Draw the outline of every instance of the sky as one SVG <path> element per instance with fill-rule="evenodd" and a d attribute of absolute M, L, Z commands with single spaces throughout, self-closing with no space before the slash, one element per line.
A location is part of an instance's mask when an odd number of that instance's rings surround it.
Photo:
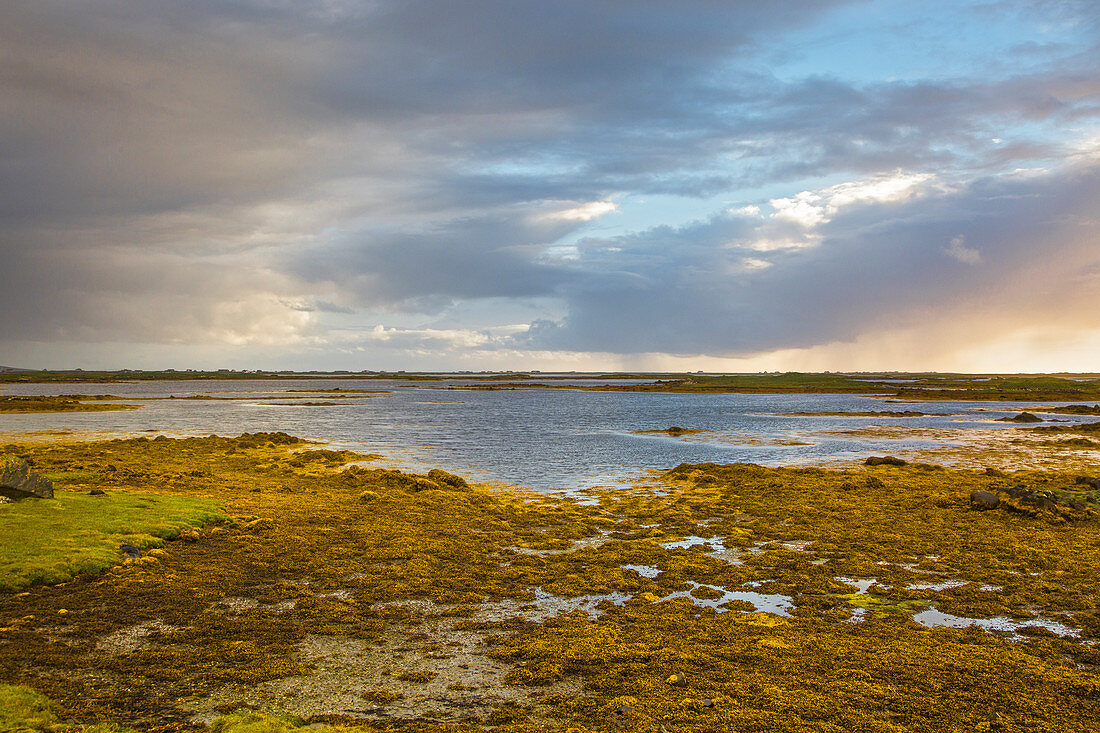
<path fill-rule="evenodd" d="M 0 364 L 24 368 L 153 369 L 812 371 L 1100 371 L 1100 4 L 1092 0 L 669 0 L 470 0 L 5 0 L 0 22 Z"/>

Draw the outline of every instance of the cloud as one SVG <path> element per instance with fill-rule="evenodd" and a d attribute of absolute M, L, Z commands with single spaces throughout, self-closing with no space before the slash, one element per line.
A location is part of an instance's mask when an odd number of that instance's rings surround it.
<path fill-rule="evenodd" d="M 590 221 L 618 211 L 618 205 L 612 201 L 594 201 L 576 205 L 569 208 L 559 210 L 540 215 L 541 219 L 584 222 Z"/>
<path fill-rule="evenodd" d="M 981 263 L 981 254 L 979 250 L 965 246 L 965 238 L 962 234 L 952 238 L 949 245 L 944 250 L 949 256 L 958 261 L 965 264 L 975 265 Z"/>
<path fill-rule="evenodd" d="M 1094 229 L 1088 213 L 1100 106 L 1093 3 L 1010 5 L 1024 19 L 1042 16 L 1066 29 L 979 74 L 892 80 L 781 73 L 770 60 L 799 29 L 833 34 L 830 18 L 848 2 L 793 1 L 780 12 L 759 3 L 694 0 L 673 4 L 559 2 L 457 3 L 434 0 L 275 3 L 256 0 L 93 0 L 77 8 L 59 0 L 7 2 L 0 30 L 0 168 L 0 343 L 101 343 L 180 344 L 324 350 L 379 322 L 390 337 L 354 343 L 489 353 L 741 353 L 841 340 L 892 320 L 918 318 L 936 302 L 952 308 L 1009 284 L 1009 273 L 1088 263 L 1073 243 Z M 638 229 L 629 203 L 644 198 L 704 199 L 716 214 L 704 221 Z M 1003 14 L 1008 6 L 981 3 L 958 12 Z M 1071 159 L 1081 188 L 1059 187 Z M 529 334 L 490 330 L 531 322 Z M 1048 275 L 1027 281 L 1046 288 Z"/>
<path fill-rule="evenodd" d="M 933 324 L 968 323 L 985 339 L 991 330 L 1022 328 L 1056 318 L 1064 325 L 1095 326 L 1093 303 L 1100 286 L 1100 252 L 1095 248 L 1100 226 L 1094 214 L 1100 204 L 1100 167 L 1068 168 L 1034 177 L 1002 176 L 911 197 L 862 197 L 847 207 L 839 207 L 828 221 L 814 222 L 819 240 L 811 247 L 781 249 L 762 247 L 756 237 L 765 236 L 770 223 L 728 215 L 679 229 L 662 228 L 627 237 L 590 243 L 580 249 L 585 277 L 566 285 L 567 316 L 559 321 L 534 323 L 525 343 L 534 348 L 738 356 L 784 348 L 802 348 L 855 339 L 861 334 Z M 984 267 L 957 268 L 957 261 Z M 863 189 L 857 185 L 828 191 Z M 827 200 L 825 192 L 810 197 Z"/>

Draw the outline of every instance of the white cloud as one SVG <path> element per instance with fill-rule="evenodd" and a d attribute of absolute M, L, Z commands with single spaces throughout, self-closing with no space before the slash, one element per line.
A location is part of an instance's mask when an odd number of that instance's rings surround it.
<path fill-rule="evenodd" d="M 979 264 L 982 260 L 980 251 L 975 248 L 965 246 L 965 236 L 961 235 L 957 235 L 951 240 L 949 245 L 944 249 L 945 253 L 954 259 L 962 263 L 972 265 Z"/>
<path fill-rule="evenodd" d="M 831 220 L 842 208 L 856 204 L 893 202 L 911 198 L 927 191 L 935 177 L 930 174 L 897 172 L 861 181 L 846 182 L 815 191 L 803 191 L 791 197 L 771 199 L 769 203 L 774 210 L 773 218 L 791 222 L 805 229 L 812 229 Z"/>
<path fill-rule="evenodd" d="M 619 212 L 618 204 L 613 201 L 591 201 L 540 215 L 537 219 L 545 221 L 560 221 L 585 222 L 600 218 L 611 213 Z"/>
<path fill-rule="evenodd" d="M 513 324 L 477 329 L 403 328 L 385 326 L 377 323 L 369 332 L 345 332 L 343 336 L 345 341 L 352 342 L 386 343 L 399 348 L 417 348 L 426 351 L 442 351 L 452 349 L 472 349 L 499 346 L 506 338 L 529 329 L 529 324 Z"/>
<path fill-rule="evenodd" d="M 761 210 L 759 206 L 755 205 L 747 205 L 745 206 L 737 207 L 729 209 L 729 213 L 735 215 L 753 217 L 757 217 L 761 215 Z"/>
<path fill-rule="evenodd" d="M 745 271 L 753 271 L 765 269 L 771 267 L 773 263 L 764 259 L 749 257 L 741 258 L 740 264 L 740 268 Z"/>

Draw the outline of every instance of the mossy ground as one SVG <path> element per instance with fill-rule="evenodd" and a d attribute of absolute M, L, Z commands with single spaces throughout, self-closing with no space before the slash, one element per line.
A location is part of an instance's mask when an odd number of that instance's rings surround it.
<path fill-rule="evenodd" d="M 319 450 L 280 433 L 237 438 L 147 439 L 21 447 L 39 470 L 83 473 L 79 487 L 216 499 L 234 521 L 167 544 L 150 562 L 120 564 L 65 584 L 0 595 L 0 679 L 49 695 L 61 722 L 111 720 L 143 730 L 179 730 L 230 712 L 259 731 L 291 726 L 255 714 L 296 715 L 304 722 L 355 725 L 378 729 L 458 730 L 797 731 L 1100 731 L 1100 663 L 1096 568 L 1100 562 L 1100 519 L 1074 474 L 1051 472 L 990 473 L 910 465 L 836 470 L 704 465 L 680 467 L 631 490 L 593 490 L 581 499 L 471 486 L 443 471 L 420 476 L 364 466 L 356 454 Z M 968 494 L 1022 484 L 1079 500 L 1032 514 L 1010 508 L 972 511 Z M 959 617 L 1016 619 L 1024 628 L 1015 634 L 920 626 L 912 613 L 928 606 Z M 790 599 L 787 615 L 754 612 L 750 594 Z M 1057 620 L 1078 634 L 1062 638 L 1040 627 L 1041 618 Z M 856 593 L 858 580 L 874 578 L 868 593 Z M 743 594 L 724 605 L 717 589 Z"/>
<path fill-rule="evenodd" d="M 113 492 L 96 496 L 58 489 L 53 499 L 28 499 L 0 506 L 0 590 L 17 590 L 34 583 L 57 583 L 69 580 L 76 574 L 99 572 L 118 561 L 120 545 L 131 545 L 141 550 L 159 546 L 192 526 L 225 519 L 215 500 L 145 493 Z M 61 472 L 85 480 L 96 474 L 80 472 Z"/>

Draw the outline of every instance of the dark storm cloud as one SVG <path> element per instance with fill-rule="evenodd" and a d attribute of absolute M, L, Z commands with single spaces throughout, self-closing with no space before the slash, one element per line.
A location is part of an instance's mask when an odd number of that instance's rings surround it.
<path fill-rule="evenodd" d="M 849 300 L 816 288 L 820 281 L 855 287 L 831 268 L 852 265 L 841 254 L 866 249 L 873 230 L 899 237 L 875 252 L 903 263 L 923 240 L 840 217 L 821 229 L 828 242 L 811 252 L 774 254 L 772 269 L 753 271 L 752 255 L 726 246 L 753 237 L 753 222 L 724 216 L 695 227 L 654 230 L 623 239 L 621 256 L 590 242 L 575 260 L 555 255 L 552 245 L 581 226 L 582 218 L 553 217 L 555 211 L 624 194 L 711 196 L 738 186 L 775 184 L 809 175 L 862 176 L 907 167 L 965 177 L 1065 153 L 1064 140 L 1036 133 L 1001 144 L 989 140 L 1006 123 L 1086 124 L 1097 118 L 1100 83 L 1095 47 L 1073 51 L 1057 44 L 1029 49 L 1030 70 L 989 78 L 857 83 L 826 76 L 781 80 L 762 61 L 792 30 L 819 22 L 840 2 L 507 2 L 178 2 L 13 0 L 5 5 L 0 31 L 0 251 L 6 340 L 269 341 L 324 338 L 317 318 L 358 308 L 428 313 L 468 300 L 561 298 L 569 321 L 536 329 L 531 344 L 602 350 L 742 350 L 813 341 L 813 335 L 851 333 L 866 316 Z M 1095 5 L 1053 2 L 1042 11 L 1065 21 L 1095 22 Z M 835 326 L 806 327 L 806 305 L 836 310 Z M 971 247 L 982 235 L 953 208 L 943 212 Z M 908 303 L 895 289 L 863 285 L 869 302 Z M 991 14 L 1025 5 L 988 5 Z"/>
<path fill-rule="evenodd" d="M 322 247 L 298 257 L 288 269 L 300 277 L 312 282 L 335 282 L 350 301 L 359 306 L 438 311 L 457 300 L 499 297 L 525 298 L 551 295 L 574 274 L 565 267 L 538 262 L 542 247 L 537 246 L 549 233 L 568 231 L 561 224 L 540 224 L 502 216 L 488 219 L 451 222 L 441 231 L 412 234 L 361 234 L 339 244 Z"/>

